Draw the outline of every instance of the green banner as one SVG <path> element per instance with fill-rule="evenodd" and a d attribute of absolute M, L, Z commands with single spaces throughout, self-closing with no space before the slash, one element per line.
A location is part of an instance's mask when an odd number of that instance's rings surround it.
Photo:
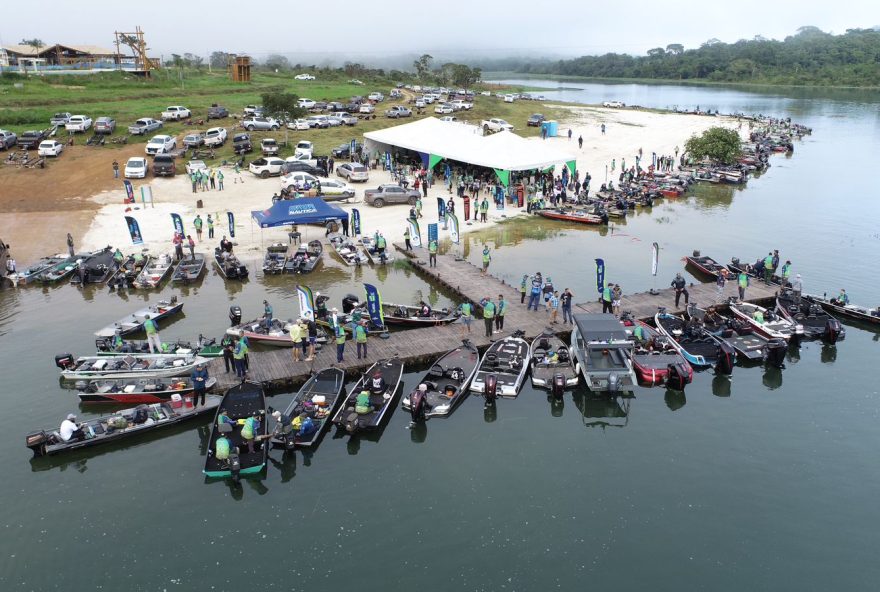
<path fill-rule="evenodd" d="M 576 160 L 570 160 L 572 161 L 567 161 L 566 164 L 569 169 L 571 175 L 573 176 L 576 170 Z"/>
<path fill-rule="evenodd" d="M 428 168 L 431 170 L 443 159 L 441 156 L 433 154 L 429 154 Z"/>
<path fill-rule="evenodd" d="M 509 185 L 510 172 L 506 170 L 494 169 L 495 174 L 501 182 L 505 187 Z"/>

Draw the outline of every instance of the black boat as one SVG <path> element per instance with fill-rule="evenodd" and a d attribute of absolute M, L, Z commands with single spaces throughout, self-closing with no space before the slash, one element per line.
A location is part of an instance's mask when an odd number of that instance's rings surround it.
<path fill-rule="evenodd" d="M 467 395 L 470 382 L 476 373 L 480 358 L 477 348 L 469 340 L 464 340 L 462 345 L 446 354 L 436 361 L 422 378 L 414 391 L 403 398 L 402 407 L 411 413 L 414 422 L 431 417 L 448 416 L 459 402 Z"/>
<path fill-rule="evenodd" d="M 845 330 L 837 319 L 826 311 L 820 302 L 816 301 L 809 297 L 797 297 L 791 288 L 786 287 L 779 290 L 776 301 L 777 311 L 791 322 L 802 325 L 804 330 L 804 337 L 808 339 L 821 339 L 832 344 L 845 338 Z"/>
<path fill-rule="evenodd" d="M 323 253 L 323 244 L 318 240 L 312 240 L 306 245 L 300 245 L 295 252 L 289 254 L 285 261 L 284 270 L 285 273 L 308 273 L 314 270 L 320 261 Z"/>
<path fill-rule="evenodd" d="M 279 274 L 285 271 L 285 266 L 288 256 L 288 245 L 281 243 L 276 243 L 268 246 L 265 254 L 262 268 L 264 274 Z"/>
<path fill-rule="evenodd" d="M 294 422 L 303 414 L 312 422 L 312 428 L 302 433 L 303 429 L 295 429 L 285 440 L 276 436 L 272 438 L 272 445 L 290 449 L 296 446 L 303 447 L 311 447 L 317 444 L 320 438 L 329 426 L 332 415 L 338 402 L 342 399 L 344 391 L 345 375 L 344 371 L 338 368 L 327 368 L 312 376 L 301 388 L 283 413 Z"/>
<path fill-rule="evenodd" d="M 717 338 L 730 344 L 736 350 L 738 359 L 750 361 L 761 361 L 767 357 L 769 340 L 765 337 L 756 333 L 750 325 L 737 317 L 725 316 L 720 313 L 713 307 L 705 310 L 690 304 L 687 308 L 687 313 L 690 318 L 694 318 L 701 322 L 705 330 Z"/>
<path fill-rule="evenodd" d="M 217 267 L 222 276 L 227 279 L 243 280 L 248 278 L 248 270 L 246 266 L 240 262 L 238 258 L 233 254 L 223 250 L 219 247 L 215 247 L 214 260 Z"/>
<path fill-rule="evenodd" d="M 135 253 L 124 259 L 119 268 L 116 275 L 115 280 L 118 287 L 132 287 L 139 276 L 144 267 L 150 264 L 154 258 L 153 256 L 140 253 Z"/>
<path fill-rule="evenodd" d="M 217 409 L 221 400 L 220 396 L 208 395 L 203 406 L 196 407 L 174 406 L 167 402 L 151 404 L 142 404 L 137 407 L 118 411 L 111 415 L 90 419 L 79 424 L 85 436 L 81 440 L 63 441 L 56 429 L 52 428 L 31 432 L 26 438 L 26 446 L 32 450 L 35 457 L 51 455 L 116 441 L 131 436 L 166 427 Z"/>
<path fill-rule="evenodd" d="M 683 357 L 695 370 L 712 366 L 719 372 L 723 374 L 732 374 L 736 354 L 734 347 L 709 333 L 696 319 L 691 322 L 687 322 L 680 317 L 666 313 L 665 309 L 661 308 L 655 316 L 655 325 L 660 332 L 668 338 Z"/>
<path fill-rule="evenodd" d="M 351 434 L 363 430 L 374 430 L 380 426 L 388 410 L 392 408 L 402 377 L 404 366 L 403 362 L 396 358 L 381 360 L 369 368 L 349 391 L 348 396 L 331 421 Z M 358 407 L 357 402 L 358 397 L 363 390 L 369 394 L 369 406 Z"/>
<path fill-rule="evenodd" d="M 246 475 L 260 473 L 266 467 L 269 445 L 261 441 L 267 438 L 267 423 L 265 415 L 265 394 L 261 385 L 254 382 L 243 382 L 226 390 L 217 410 L 209 443 L 209 447 L 205 463 L 204 474 L 210 478 L 222 478 L 231 477 L 237 481 L 239 475 Z M 258 417 L 260 424 L 254 435 L 254 453 L 249 452 L 246 442 L 241 433 L 243 426 L 238 420 L 245 420 L 250 417 Z M 229 457 L 223 460 L 217 457 L 217 440 L 222 437 L 226 438 L 229 443 L 228 449 Z M 222 413 L 235 423 L 219 422 Z"/>
<path fill-rule="evenodd" d="M 182 282 L 188 283 L 199 279 L 205 268 L 205 259 L 203 254 L 199 253 L 195 253 L 193 257 L 189 258 L 185 258 L 180 261 L 177 266 L 172 277 L 172 283 Z"/>
<path fill-rule="evenodd" d="M 764 281 L 764 259 L 759 259 L 753 264 L 745 263 L 734 257 L 727 266 L 729 270 L 737 274 L 744 272 L 749 276 Z M 781 285 L 782 279 L 777 275 L 772 273 L 770 283 L 772 285 Z"/>
<path fill-rule="evenodd" d="M 71 276 L 71 283 L 79 285 L 92 284 L 102 284 L 111 278 L 117 271 L 120 263 L 114 255 L 114 251 L 112 247 L 108 246 L 103 249 L 90 254 L 79 265 L 76 273 Z"/>
<path fill-rule="evenodd" d="M 826 310 L 843 317 L 876 325 L 880 325 L 880 306 L 874 308 L 870 308 L 853 304 L 842 304 L 835 299 L 828 299 L 824 294 L 822 297 L 814 295 L 803 295 L 809 300 L 820 305 Z"/>
<path fill-rule="evenodd" d="M 701 256 L 699 251 L 694 251 L 692 256 L 686 256 L 686 265 L 697 271 L 701 275 L 708 278 L 717 279 L 722 273 L 726 275 L 728 271 L 727 267 L 720 264 L 710 257 L 705 256 Z"/>

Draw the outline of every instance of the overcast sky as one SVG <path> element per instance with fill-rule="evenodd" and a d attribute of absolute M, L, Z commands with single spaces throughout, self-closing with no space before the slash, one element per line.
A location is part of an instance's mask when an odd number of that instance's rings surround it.
<path fill-rule="evenodd" d="M 852 0 L 838 3 L 818 0 L 739 0 L 735 2 L 676 0 L 588 2 L 581 0 L 559 0 L 552 2 L 513 0 L 430 1 L 401 0 L 314 2 L 247 2 L 227 0 L 151 0 L 135 3 L 105 0 L 82 0 L 72 4 L 62 0 L 10 1 L 0 21 L 0 43 L 17 43 L 24 38 L 38 38 L 47 43 L 91 44 L 113 48 L 114 30 L 133 31 L 136 24 L 143 28 L 153 55 L 190 52 L 205 56 L 214 50 L 247 53 L 259 59 L 271 53 L 283 53 L 294 62 L 310 63 L 326 61 L 328 55 L 340 63 L 349 60 L 368 64 L 390 54 L 423 53 L 499 57 L 525 54 L 567 56 L 604 53 L 610 51 L 641 54 L 650 48 L 677 42 L 692 48 L 713 37 L 729 43 L 758 35 L 781 39 L 807 24 L 836 33 L 880 25 L 880 1 Z"/>

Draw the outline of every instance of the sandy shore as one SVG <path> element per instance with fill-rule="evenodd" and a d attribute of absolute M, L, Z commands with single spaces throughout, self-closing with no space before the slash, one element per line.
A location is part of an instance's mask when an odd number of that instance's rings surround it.
<path fill-rule="evenodd" d="M 173 228 L 170 213 L 179 213 L 183 219 L 186 231 L 195 237 L 192 221 L 198 213 L 204 219 L 210 212 L 217 221 L 215 240 L 208 240 L 206 231 L 197 251 L 212 251 L 223 235 L 228 233 L 226 212 L 231 211 L 235 215 L 237 252 L 243 258 L 261 258 L 266 245 L 276 242 L 287 242 L 288 227 L 260 230 L 251 219 L 251 211 L 265 209 L 271 205 L 271 196 L 281 188 L 278 178 L 259 179 L 244 170 L 239 179 L 227 168 L 225 190 L 193 193 L 188 178 L 182 174 L 170 179 L 148 179 L 147 183 L 135 183 L 135 194 L 140 202 L 128 213 L 137 219 L 147 248 L 153 253 L 169 252 Z M 641 146 L 644 162 L 650 162 L 651 153 L 673 154 L 676 146 L 682 147 L 689 136 L 716 125 L 736 126 L 735 119 L 585 107 L 562 107 L 571 113 L 571 118 L 560 123 L 560 137 L 532 140 L 558 143 L 577 155 L 578 168 L 582 173 L 590 171 L 595 188 L 604 181 L 605 167 L 615 158 L 618 172 L 623 159 L 631 166 Z M 103 191 L 92 199 L 101 205 L 84 234 L 79 246 L 86 249 L 95 249 L 112 243 L 127 252 L 133 250 L 125 222 L 124 190 Z M 357 195 L 353 203 L 338 204 L 348 212 L 354 207 L 360 208 L 363 233 L 381 232 L 391 241 L 402 240 L 410 207 L 403 205 L 386 206 L 380 209 L 361 203 L 363 189 L 391 181 L 389 175 L 382 171 L 372 171 L 368 183 L 356 185 Z M 437 221 L 436 197 L 450 198 L 445 186 L 435 183 L 424 203 L 422 224 L 423 241 L 427 235 L 427 224 Z M 511 208 L 496 211 L 493 204 L 489 213 L 490 224 L 525 213 L 525 209 Z M 141 206 L 139 186 L 150 185 L 154 198 L 154 205 Z M 324 231 L 316 227 L 301 227 L 305 239 L 323 238 Z M 470 225 L 462 224 L 461 231 L 465 233 L 487 226 L 475 223 Z M 463 201 L 455 197 L 456 212 L 462 219 Z M 577 138 L 582 135 L 584 139 L 583 149 L 577 149 Z M 440 230 L 441 240 L 448 237 L 448 231 Z M 606 135 L 601 134 L 600 123 L 606 124 Z M 566 133 L 570 127 L 573 138 L 569 140 Z M 197 200 L 203 201 L 203 208 L 197 209 Z"/>

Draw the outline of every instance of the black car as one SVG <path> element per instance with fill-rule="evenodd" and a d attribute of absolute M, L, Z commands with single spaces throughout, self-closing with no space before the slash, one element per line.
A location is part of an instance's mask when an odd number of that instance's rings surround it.
<path fill-rule="evenodd" d="M 351 154 L 350 151 L 351 147 L 350 143 L 344 143 L 331 150 L 331 155 L 335 158 L 350 158 Z M 364 146 L 359 142 L 355 142 L 355 146 L 356 152 L 360 152 Z"/>
<path fill-rule="evenodd" d="M 326 176 L 325 171 L 306 162 L 298 161 L 288 161 L 281 167 L 281 174 L 284 175 L 294 172 L 303 172 L 317 177 L 320 176 Z"/>
<path fill-rule="evenodd" d="M 222 119 L 228 117 L 229 115 L 227 108 L 215 104 L 211 106 L 208 110 L 207 117 L 208 120 L 213 119 Z"/>
<path fill-rule="evenodd" d="M 237 154 L 252 152 L 253 149 L 250 136 L 246 133 L 242 133 L 238 134 L 235 134 L 233 138 L 233 144 L 234 152 Z"/>
<path fill-rule="evenodd" d="M 337 111 L 341 111 L 345 110 L 346 105 L 340 102 L 329 102 L 326 107 L 328 111 L 332 112 Z"/>
<path fill-rule="evenodd" d="M 536 127 L 540 126 L 545 120 L 545 116 L 541 114 L 533 114 L 528 118 L 527 122 L 527 126 L 531 126 Z"/>
<path fill-rule="evenodd" d="M 17 140 L 18 147 L 25 149 L 37 149 L 40 143 L 45 139 L 46 135 L 42 130 L 30 130 L 24 132 Z"/>
<path fill-rule="evenodd" d="M 176 166 L 174 157 L 172 155 L 164 154 L 155 156 L 152 167 L 154 176 L 174 176 L 176 172 Z"/>

